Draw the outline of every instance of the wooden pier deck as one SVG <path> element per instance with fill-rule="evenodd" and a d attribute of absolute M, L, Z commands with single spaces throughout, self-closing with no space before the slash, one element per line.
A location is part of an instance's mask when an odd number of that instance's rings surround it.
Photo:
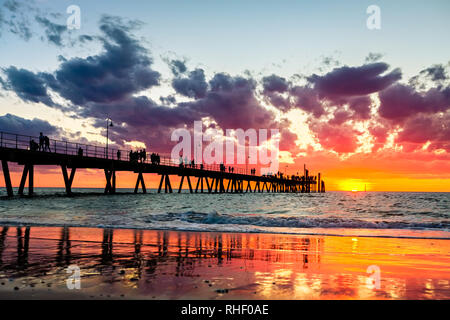
<path fill-rule="evenodd" d="M 14 195 L 8 166 L 9 162 L 23 165 L 23 172 L 18 191 L 18 195 L 23 195 L 26 182 L 28 177 L 28 195 L 33 195 L 34 177 L 35 167 L 47 165 L 60 166 L 65 184 L 65 188 L 68 195 L 72 194 L 72 185 L 77 170 L 86 168 L 103 170 L 105 175 L 105 194 L 116 194 L 116 173 L 122 171 L 135 172 L 137 176 L 134 192 L 136 193 L 141 189 L 143 193 L 147 193 L 143 173 L 151 173 L 161 175 L 158 192 L 173 193 L 174 189 L 170 180 L 170 176 L 181 176 L 181 181 L 176 191 L 181 192 L 185 182 L 190 193 L 226 193 L 261 192 L 281 192 L 294 193 L 325 192 L 325 184 L 320 175 L 312 177 L 306 169 L 303 176 L 292 176 L 288 177 L 276 176 L 253 175 L 240 168 L 235 168 L 231 171 L 218 165 L 180 165 L 168 157 L 160 157 L 160 163 L 152 163 L 149 158 L 141 162 L 129 160 L 129 150 L 121 150 L 122 157 L 118 160 L 117 153 L 118 149 L 101 147 L 73 142 L 50 139 L 50 151 L 30 150 L 30 140 L 38 142 L 40 138 L 9 133 L 0 132 L 0 156 L 7 193 L 10 197 Z M 83 155 L 79 154 L 80 147 L 83 151 Z"/>

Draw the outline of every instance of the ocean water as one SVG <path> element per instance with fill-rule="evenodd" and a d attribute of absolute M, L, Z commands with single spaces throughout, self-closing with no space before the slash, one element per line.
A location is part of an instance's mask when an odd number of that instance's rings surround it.
<path fill-rule="evenodd" d="M 68 198 L 60 188 L 35 188 L 36 196 L 32 198 L 5 198 L 5 189 L 0 189 L 0 225 L 29 225 L 145 229 L 196 231 L 288 233 L 299 234 L 326 234 L 331 235 L 436 238 L 450 239 L 450 193 L 384 192 L 335 192 L 303 194 L 253 193 L 235 194 L 190 194 L 185 192 L 169 194 L 158 194 L 153 190 L 146 194 L 133 194 L 131 189 L 120 189 L 118 194 L 105 196 L 102 189 L 74 189 L 74 196 Z"/>

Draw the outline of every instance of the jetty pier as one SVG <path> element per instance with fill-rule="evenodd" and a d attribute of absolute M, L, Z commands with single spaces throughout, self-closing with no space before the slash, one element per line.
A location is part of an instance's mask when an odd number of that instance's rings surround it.
<path fill-rule="evenodd" d="M 27 179 L 28 181 L 28 196 L 33 195 L 34 177 L 35 168 L 39 166 L 60 166 L 67 195 L 72 194 L 72 186 L 76 172 L 81 169 L 99 169 L 104 171 L 105 177 L 104 194 L 116 194 L 116 172 L 125 171 L 136 173 L 137 177 L 134 192 L 147 192 L 143 174 L 148 173 L 160 175 L 159 186 L 157 192 L 164 190 L 165 193 L 181 192 L 183 185 L 187 186 L 190 193 L 236 193 L 253 192 L 296 193 L 325 192 L 325 184 L 319 172 L 315 177 L 305 168 L 302 176 L 267 175 L 249 174 L 247 170 L 236 166 L 231 171 L 229 166 L 225 166 L 218 164 L 211 165 L 201 164 L 179 164 L 168 156 L 159 156 L 158 161 L 154 161 L 147 155 L 145 160 L 139 161 L 130 158 L 130 150 L 120 150 L 120 158 L 118 154 L 119 149 L 60 140 L 48 139 L 48 149 L 44 150 L 35 147 L 39 141 L 38 137 L 29 136 L 12 133 L 0 132 L 0 157 L 7 195 L 10 197 L 14 196 L 8 163 L 14 163 L 23 166 L 23 170 L 18 190 L 18 195 L 24 195 Z M 181 180 L 177 189 L 173 188 L 170 180 L 170 176 L 180 176 Z"/>

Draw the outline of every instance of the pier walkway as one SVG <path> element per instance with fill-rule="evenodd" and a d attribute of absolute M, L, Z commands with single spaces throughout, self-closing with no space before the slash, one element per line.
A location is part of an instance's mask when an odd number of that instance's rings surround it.
<path fill-rule="evenodd" d="M 129 160 L 130 150 L 119 150 L 122 157 L 118 158 L 118 149 L 59 140 L 49 139 L 48 149 L 45 151 L 37 149 L 37 145 L 30 141 L 38 143 L 40 138 L 4 132 L 0 132 L 0 156 L 7 193 L 10 197 L 14 195 L 9 171 L 8 162 L 23 165 L 23 171 L 18 191 L 18 195 L 23 195 L 26 182 L 28 177 L 28 195 L 33 195 L 34 175 L 35 167 L 45 165 L 60 166 L 67 194 L 71 195 L 73 181 L 77 170 L 86 168 L 103 170 L 105 175 L 105 194 L 114 194 L 116 190 L 116 173 L 122 171 L 135 172 L 137 176 L 134 192 L 136 193 L 141 189 L 143 193 L 147 192 L 143 174 L 148 173 L 161 175 L 158 191 L 159 194 L 162 190 L 167 193 L 175 192 L 170 180 L 170 176 L 180 176 L 181 180 L 177 190 L 181 192 L 184 182 L 189 189 L 189 193 L 226 193 L 261 192 L 285 192 L 294 193 L 325 192 L 325 184 L 320 175 L 311 176 L 306 168 L 303 176 L 284 177 L 279 175 L 271 176 L 248 174 L 246 169 L 235 167 L 230 171 L 228 166 L 217 165 L 189 164 L 182 165 L 165 156 L 160 156 L 158 161 L 152 161 L 148 155 L 144 161 Z"/>

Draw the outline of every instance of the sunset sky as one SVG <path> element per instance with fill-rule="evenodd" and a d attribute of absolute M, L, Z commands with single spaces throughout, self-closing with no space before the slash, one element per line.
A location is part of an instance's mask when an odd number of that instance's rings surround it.
<path fill-rule="evenodd" d="M 321 172 L 327 184 L 327 190 L 356 190 L 381 191 L 450 191 L 450 43 L 447 39 L 450 29 L 450 1 L 438 0 L 427 3 L 416 1 L 225 1 L 221 0 L 125 1 L 0 0 L 0 131 L 36 135 L 41 131 L 53 138 L 100 145 L 105 143 L 105 119 L 109 117 L 115 122 L 110 133 L 110 143 L 121 148 L 146 147 L 147 151 L 169 154 L 175 143 L 170 141 L 172 130 L 185 127 L 191 129 L 195 120 L 204 120 L 205 129 L 277 129 L 281 132 L 280 148 L 281 158 L 280 171 L 295 175 L 306 164 L 313 174 Z M 64 186 L 59 168 L 41 168 L 35 180 L 36 186 Z M 101 187 L 105 177 L 100 171 L 79 171 L 73 186 Z M 378 5 L 381 11 L 381 29 L 369 30 L 366 25 L 369 5 Z M 66 9 L 75 3 L 81 9 L 80 28 L 68 30 Z M 134 187 L 134 174 L 120 174 L 118 187 Z M 21 168 L 15 167 L 12 181 L 17 185 Z M 147 178 L 151 187 L 155 187 L 157 176 Z"/>

